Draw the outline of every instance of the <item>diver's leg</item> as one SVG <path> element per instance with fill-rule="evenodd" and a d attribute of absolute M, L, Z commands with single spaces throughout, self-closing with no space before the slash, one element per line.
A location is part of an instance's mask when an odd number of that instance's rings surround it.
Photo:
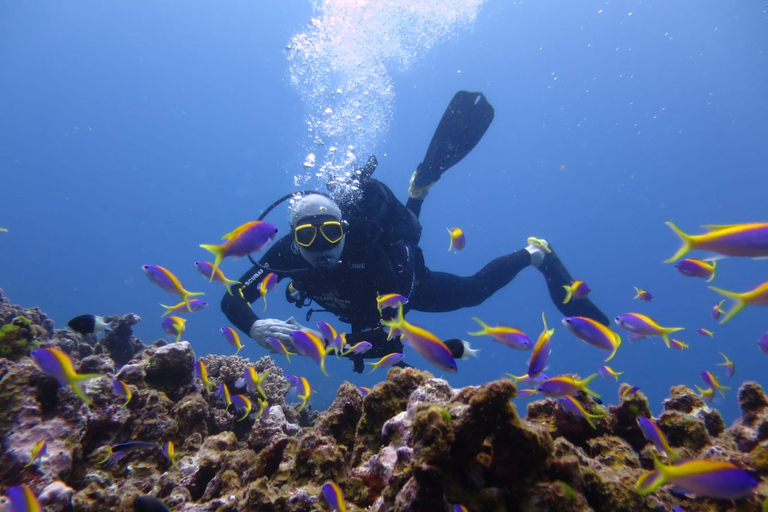
<path fill-rule="evenodd" d="M 545 278 L 550 296 L 554 304 L 562 314 L 568 317 L 577 316 L 588 317 L 607 326 L 610 324 L 608 317 L 588 298 L 574 299 L 565 304 L 566 291 L 564 287 L 571 284 L 573 280 L 570 274 L 547 241 L 531 238 L 528 243 L 533 242 L 526 249 L 531 255 L 532 265 L 536 267 Z"/>

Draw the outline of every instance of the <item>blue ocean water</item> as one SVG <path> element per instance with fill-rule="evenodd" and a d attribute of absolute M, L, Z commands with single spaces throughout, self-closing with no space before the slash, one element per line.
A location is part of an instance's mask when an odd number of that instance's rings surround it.
<path fill-rule="evenodd" d="M 663 262 L 680 244 L 663 222 L 671 219 L 687 232 L 699 232 L 699 225 L 766 221 L 768 98 L 768 15 L 762 2 L 479 2 L 469 19 L 451 20 L 443 2 L 419 2 L 438 14 L 411 20 L 404 10 L 357 12 L 353 1 L 318 2 L 58 2 L 46 4 L 10 1 L 0 3 L 0 183 L 0 225 L 10 231 L 0 234 L 0 286 L 15 304 L 41 307 L 62 328 L 73 315 L 138 313 L 143 319 L 135 331 L 147 344 L 161 337 L 159 304 L 174 300 L 142 276 L 141 265 L 149 263 L 169 267 L 191 291 L 205 291 L 211 307 L 189 318 L 186 335 L 198 354 L 233 352 L 218 332 L 228 322 L 217 306 L 224 289 L 205 282 L 192 263 L 208 256 L 200 247 L 256 216 L 279 195 L 320 184 L 303 165 L 321 127 L 312 124 L 318 105 L 356 109 L 311 88 L 351 79 L 343 72 L 359 72 L 357 88 L 378 87 L 352 136 L 359 160 L 374 152 L 381 163 L 375 175 L 405 201 L 408 183 L 451 96 L 460 89 L 484 92 L 497 112 L 493 125 L 476 149 L 433 188 L 422 212 L 422 246 L 430 269 L 471 275 L 494 257 L 522 248 L 530 235 L 549 239 L 573 275 L 593 288 L 591 297 L 610 317 L 629 312 L 649 314 L 663 325 L 686 327 L 679 337 L 691 346 L 687 351 L 667 350 L 659 338 L 625 343 L 610 366 L 648 395 L 657 414 L 672 384 L 703 385 L 697 373 L 709 369 L 735 390 L 745 379 L 764 383 L 768 358 L 755 344 L 768 327 L 766 309 L 748 308 L 722 327 L 709 314 L 720 298 L 702 280 L 685 277 Z M 445 376 L 453 386 L 476 384 L 526 370 L 529 353 L 516 352 L 487 338 L 467 338 L 476 325 L 470 317 L 521 327 L 534 339 L 541 330 L 542 311 L 556 330 L 548 373 L 594 373 L 607 354 L 576 339 L 564 329 L 537 270 L 526 269 L 508 286 L 479 306 L 445 314 L 411 313 L 408 318 L 444 338 L 463 337 L 482 350 L 478 358 L 460 362 L 459 373 Z M 358 49 L 339 44 L 326 62 L 345 66 L 297 84 L 287 55 L 329 4 L 359 16 L 336 35 L 360 32 Z M 312 363 L 295 359 L 285 371 L 306 376 L 317 391 L 313 406 L 326 408 L 342 380 L 369 386 L 386 376 L 383 370 L 369 376 L 352 373 L 349 362 L 329 359 L 329 379 Z M 715 286 L 743 292 L 768 279 L 767 262 L 733 258 L 720 261 Z M 365 40 L 365 23 L 375 27 L 379 15 L 394 23 L 407 45 L 381 48 L 382 40 Z M 285 282 L 269 299 L 269 317 L 304 319 L 304 313 L 283 301 Z M 462 226 L 468 246 L 458 254 L 449 253 L 446 227 Z M 729 423 L 738 415 L 734 391 L 714 402 Z M 617 403 L 617 383 L 602 379 L 593 386 L 610 403 Z M 235 279 L 249 268 L 248 260 L 226 261 L 222 269 Z M 636 285 L 657 296 L 650 305 L 632 299 Z M 720 351 L 736 362 L 736 376 L 725 378 Z M 256 360 L 266 353 L 251 341 L 240 354 Z M 406 361 L 441 375 L 410 350 Z M 286 233 L 288 215 L 283 211 L 269 216 Z M 712 339 L 694 333 L 701 326 L 715 331 Z M 369 57 L 350 69 L 349 55 Z M 314 315 L 308 326 L 321 319 L 342 326 L 326 315 Z"/>

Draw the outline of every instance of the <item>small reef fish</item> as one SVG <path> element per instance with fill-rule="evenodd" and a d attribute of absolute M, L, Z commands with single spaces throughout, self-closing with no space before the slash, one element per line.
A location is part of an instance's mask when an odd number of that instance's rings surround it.
<path fill-rule="evenodd" d="M 456 227 L 454 228 L 447 228 L 450 238 L 450 242 L 448 250 L 450 252 L 452 249 L 456 251 L 460 251 L 464 248 L 466 243 L 465 236 L 461 228 Z"/>
<path fill-rule="evenodd" d="M 26 485 L 21 485 L 8 488 L 7 493 L 10 503 L 9 512 L 43 512 L 44 510 L 38 501 L 37 498 L 31 489 Z"/>
<path fill-rule="evenodd" d="M 722 355 L 725 361 L 725 362 L 717 364 L 720 366 L 725 366 L 725 372 L 726 376 L 730 378 L 735 375 L 735 365 L 725 354 L 721 352 L 720 355 Z"/>
<path fill-rule="evenodd" d="M 386 320 L 382 321 L 383 325 L 390 328 L 388 340 L 398 334 L 402 335 L 404 345 L 408 345 L 415 350 L 428 361 L 435 366 L 449 373 L 454 373 L 458 371 L 456 362 L 447 346 L 435 335 L 423 328 L 417 325 L 408 323 L 404 318 L 403 309 L 403 304 L 399 304 L 397 317 L 389 321 Z"/>
<path fill-rule="evenodd" d="M 551 351 L 551 338 L 555 331 L 554 329 L 548 329 L 544 312 L 542 315 L 542 319 L 544 326 L 544 328 L 535 345 L 528 364 L 528 376 L 535 377 L 539 375 L 545 370 Z"/>
<path fill-rule="evenodd" d="M 703 371 L 699 374 L 705 384 L 711 388 L 716 390 L 725 398 L 724 390 L 730 390 L 733 388 L 723 386 L 719 383 L 717 379 L 711 372 L 707 371 Z"/>
<path fill-rule="evenodd" d="M 623 388 L 620 393 L 620 396 L 624 398 L 634 394 L 641 390 L 638 386 L 626 386 L 628 387 L 623 387 Z"/>
<path fill-rule="evenodd" d="M 6 228 L 0 228 L 0 232 L 7 232 L 10 231 Z"/>
<path fill-rule="evenodd" d="M 522 330 L 503 325 L 498 325 L 494 327 L 490 327 L 477 317 L 471 317 L 481 326 L 482 330 L 467 333 L 472 336 L 482 336 L 487 335 L 492 337 L 497 341 L 510 347 L 517 350 L 530 350 L 533 345 L 530 339 Z"/>
<path fill-rule="evenodd" d="M 312 389 L 308 381 L 305 377 L 300 377 L 298 383 L 298 390 L 300 394 L 298 394 L 298 398 L 302 400 L 302 403 L 297 412 L 301 412 L 304 408 L 308 402 L 311 397 Z"/>
<path fill-rule="evenodd" d="M 226 403 L 225 410 L 227 410 L 232 404 L 231 395 L 229 390 L 227 386 L 224 382 L 220 382 L 217 389 L 216 396 Z"/>
<path fill-rule="evenodd" d="M 637 313 L 628 313 L 615 317 L 615 323 L 624 329 L 631 333 L 641 337 L 648 336 L 658 336 L 662 338 L 669 349 L 670 343 L 668 334 L 685 329 L 681 327 L 662 327 L 653 319 L 645 315 Z"/>
<path fill-rule="evenodd" d="M 563 285 L 563 287 L 566 291 L 566 295 L 564 299 L 563 304 L 567 304 L 573 299 L 582 299 L 588 296 L 591 291 L 590 287 L 583 281 L 579 280 L 575 280 L 569 285 Z"/>
<path fill-rule="evenodd" d="M 185 289 L 175 275 L 168 270 L 161 266 L 144 264 L 142 267 L 144 274 L 148 277 L 150 281 L 157 285 L 164 290 L 169 293 L 180 296 L 187 306 L 188 311 L 192 311 L 191 305 L 189 301 L 189 297 L 204 295 L 204 292 L 190 292 Z"/>
<path fill-rule="evenodd" d="M 281 341 L 273 337 L 267 337 L 267 341 L 270 345 L 272 350 L 276 353 L 282 354 L 286 356 L 288 362 L 290 363 L 290 356 L 293 355 L 297 355 L 297 354 L 289 351 Z"/>
<path fill-rule="evenodd" d="M 326 345 L 331 345 L 334 341 L 338 335 L 337 331 L 329 324 L 325 322 L 319 321 L 317 323 L 319 332 L 320 332 Z"/>
<path fill-rule="evenodd" d="M 529 388 L 526 388 L 518 391 L 517 396 L 519 398 L 528 398 L 538 393 L 536 389 Z"/>
<path fill-rule="evenodd" d="M 255 368 L 249 366 L 244 372 L 244 376 L 235 382 L 235 386 L 239 388 L 244 386 L 248 392 L 252 394 L 257 392 L 267 401 L 267 396 L 261 385 L 265 378 L 270 374 L 270 370 L 268 370 L 259 375 Z"/>
<path fill-rule="evenodd" d="M 209 279 L 209 282 L 214 281 L 224 284 L 229 295 L 233 295 L 231 287 L 235 284 L 241 284 L 241 281 L 232 280 L 227 278 L 220 269 L 214 269 L 213 263 L 205 261 L 196 261 L 195 265 L 199 272 L 205 277 Z"/>
<path fill-rule="evenodd" d="M 567 317 L 562 320 L 563 325 L 575 336 L 581 340 L 598 348 L 611 351 L 611 353 L 605 361 L 608 362 L 614 358 L 621 344 L 621 336 L 608 327 L 588 317 Z"/>
<path fill-rule="evenodd" d="M 715 305 L 712 309 L 711 313 L 714 320 L 719 320 L 721 317 L 725 312 L 722 307 L 726 300 L 727 299 L 723 299 Z"/>
<path fill-rule="evenodd" d="M 71 359 L 67 354 L 58 349 L 52 348 L 42 348 L 38 349 L 33 349 L 29 354 L 38 368 L 47 375 L 57 380 L 60 385 L 69 385 L 78 397 L 87 405 L 91 405 L 92 401 L 87 396 L 83 388 L 86 381 L 93 379 L 102 377 L 102 375 L 96 374 L 77 374 Z"/>
<path fill-rule="evenodd" d="M 636 286 L 634 288 L 637 294 L 632 298 L 640 300 L 644 302 L 649 302 L 653 301 L 655 297 L 649 292 Z"/>
<path fill-rule="evenodd" d="M 215 384 L 209 380 L 207 369 L 204 363 L 201 359 L 198 359 L 195 364 L 194 376 L 202 381 L 206 389 L 209 390 L 216 386 Z"/>
<path fill-rule="evenodd" d="M 376 301 L 377 299 L 377 307 L 380 317 L 383 313 L 383 309 L 388 308 L 397 308 L 401 304 L 408 304 L 408 298 L 402 295 L 393 293 L 392 294 L 378 295 Z"/>
<path fill-rule="evenodd" d="M 703 226 L 709 232 L 699 235 L 689 235 L 683 232 L 673 222 L 665 222 L 680 238 L 683 244 L 678 251 L 664 263 L 670 263 L 676 261 L 692 250 L 698 249 L 713 252 L 727 256 L 748 257 L 763 257 L 768 256 L 768 223 L 754 223 L 727 225 L 711 225 Z"/>
<path fill-rule="evenodd" d="M 110 465 L 116 463 L 126 457 L 129 452 L 146 449 L 151 449 L 155 450 L 159 447 L 156 444 L 152 443 L 137 441 L 131 441 L 111 446 L 104 446 L 99 449 L 97 453 L 105 453 L 104 457 L 96 462 L 97 465 L 105 464 Z"/>
<path fill-rule="evenodd" d="M 319 364 L 322 372 L 327 378 L 328 376 L 325 366 L 325 358 L 330 349 L 326 348 L 322 340 L 313 333 L 308 331 L 295 331 L 290 333 L 290 337 L 294 346 L 299 354 L 309 357 Z"/>
<path fill-rule="evenodd" d="M 139 496 L 133 501 L 134 512 L 171 512 L 163 502 L 158 499 L 151 496 Z"/>
<path fill-rule="evenodd" d="M 250 414 L 252 410 L 252 402 L 247 396 L 239 394 L 240 395 L 234 395 L 231 397 L 233 408 L 236 413 L 244 412 L 242 416 L 235 421 L 242 421 L 246 419 Z"/>
<path fill-rule="evenodd" d="M 330 345 L 334 352 L 337 359 L 338 359 L 340 355 L 344 352 L 345 347 L 347 346 L 346 337 L 346 333 L 339 333 L 333 340 Z"/>
<path fill-rule="evenodd" d="M 261 251 L 274 240 L 278 231 L 277 227 L 267 222 L 257 220 L 243 224 L 221 238 L 227 241 L 220 245 L 215 245 L 201 244 L 200 247 L 212 253 L 215 257 L 212 269 L 212 274 L 208 281 L 212 281 L 222 259 L 230 256 L 241 257 L 257 251 Z"/>
<path fill-rule="evenodd" d="M 33 447 L 30 454 L 30 459 L 28 463 L 23 466 L 25 468 L 30 466 L 38 460 L 42 458 L 46 453 L 47 444 L 45 440 L 39 440 Z"/>
<path fill-rule="evenodd" d="M 683 350 L 690 347 L 689 346 L 689 345 L 679 340 L 675 339 L 671 339 L 670 342 L 670 348 L 677 350 Z"/>
<path fill-rule="evenodd" d="M 675 268 L 682 274 L 690 277 L 707 278 L 705 282 L 711 282 L 715 277 L 717 265 L 717 261 L 707 261 L 693 258 L 689 258 L 680 261 L 675 264 Z"/>
<path fill-rule="evenodd" d="M 229 327 L 222 327 L 220 330 L 225 339 L 236 351 L 234 355 L 237 355 L 244 346 L 241 341 L 239 335 L 233 328 Z"/>
<path fill-rule="evenodd" d="M 112 388 L 112 392 L 117 396 L 123 399 L 125 401 L 120 406 L 126 407 L 133 397 L 132 392 L 130 388 L 124 381 L 120 380 L 111 380 Z"/>
<path fill-rule="evenodd" d="M 363 354 L 372 348 L 372 343 L 365 341 L 361 341 L 356 344 L 345 351 L 340 355 L 344 356 L 351 353 L 358 355 Z"/>
<path fill-rule="evenodd" d="M 179 470 L 177 459 L 179 455 L 175 450 L 174 443 L 170 440 L 163 444 L 161 450 L 163 454 L 169 461 L 175 469 Z"/>
<path fill-rule="evenodd" d="M 172 336 L 175 336 L 175 342 L 178 342 L 185 330 L 186 319 L 181 317 L 175 316 L 170 316 L 165 318 L 161 321 L 161 325 L 164 332 Z"/>
<path fill-rule="evenodd" d="M 453 507 L 452 512 L 469 512 L 469 510 L 465 506 L 458 504 L 454 504 Z M 563 165 L 562 167 L 561 165 L 561 170 L 565 170 Z"/>
<path fill-rule="evenodd" d="M 550 378 L 546 374 L 542 373 L 535 377 L 531 377 L 527 374 L 520 376 L 516 376 L 509 373 L 506 374 L 513 382 L 528 385 L 538 385 L 544 382 Z"/>
<path fill-rule="evenodd" d="M 586 411 L 581 402 L 572 396 L 567 395 L 557 399 L 558 402 L 565 411 L 574 416 L 584 418 L 593 429 L 597 428 L 593 422 L 593 420 L 605 416 L 605 411 L 600 411 L 593 413 Z"/>
<path fill-rule="evenodd" d="M 371 365 L 372 368 L 369 374 L 374 372 L 377 368 L 383 367 L 390 366 L 398 363 L 404 359 L 404 355 L 401 353 L 392 353 L 383 357 L 378 361 L 374 363 L 365 362 L 366 365 Z"/>
<path fill-rule="evenodd" d="M 301 382 L 300 377 L 293 375 L 284 375 L 289 384 L 289 387 L 287 391 L 287 395 L 294 396 L 298 396 L 298 389 Z"/>
<path fill-rule="evenodd" d="M 768 354 L 768 332 L 766 332 L 757 342 L 757 344 L 761 351 L 762 351 L 767 354 Z"/>
<path fill-rule="evenodd" d="M 200 311 L 208 306 L 208 302 L 198 299 L 189 299 L 189 309 L 186 302 L 182 301 L 172 306 L 168 306 L 163 304 L 159 305 L 165 309 L 165 311 L 161 316 L 161 318 L 169 314 L 175 314 Z"/>
<path fill-rule="evenodd" d="M 325 484 L 322 488 L 322 494 L 332 511 L 337 512 L 352 512 L 346 506 L 344 495 L 336 483 Z"/>
<path fill-rule="evenodd" d="M 650 442 L 655 446 L 657 450 L 667 455 L 669 462 L 674 463 L 681 458 L 679 454 L 669 446 L 668 441 L 664 433 L 652 419 L 641 416 L 637 417 L 637 423 L 646 440 Z"/>
<path fill-rule="evenodd" d="M 360 386 L 362 387 L 357 387 L 358 391 L 360 391 L 363 397 L 366 397 L 371 392 L 371 388 L 367 387 L 364 387 Z"/>
<path fill-rule="evenodd" d="M 707 329 L 703 328 L 696 329 L 696 333 L 702 336 L 710 337 L 714 337 L 714 333 L 711 331 Z"/>
<path fill-rule="evenodd" d="M 601 367 L 597 372 L 602 376 L 608 378 L 614 378 L 618 383 L 619 377 L 625 372 L 616 372 L 610 367 L 606 365 Z"/>
<path fill-rule="evenodd" d="M 264 306 L 262 311 L 266 311 L 267 307 L 267 303 L 266 294 L 271 291 L 275 289 L 277 285 L 278 277 L 276 274 L 270 272 L 265 276 L 259 284 L 259 288 L 260 296 L 264 302 Z"/>
<path fill-rule="evenodd" d="M 715 395 L 715 390 L 711 388 L 703 389 L 699 386 L 695 386 L 698 391 L 698 396 L 704 400 L 710 403 L 714 401 Z"/>
<path fill-rule="evenodd" d="M 723 295 L 736 301 L 736 303 L 732 308 L 719 323 L 724 324 L 745 307 L 752 305 L 760 305 L 764 306 L 768 305 L 768 280 L 749 291 L 741 293 L 731 292 L 710 286 L 711 289 Z"/>
<path fill-rule="evenodd" d="M 560 376 L 551 378 L 541 384 L 537 388 L 538 393 L 550 398 L 557 398 L 574 394 L 580 391 L 599 399 L 600 395 L 588 388 L 588 384 L 599 375 L 595 373 L 584 379 L 580 380 L 567 376 Z"/>
<path fill-rule="evenodd" d="M 67 324 L 72 330 L 84 335 L 95 333 L 105 330 L 107 331 L 111 331 L 111 323 L 105 321 L 103 317 L 92 315 L 80 315 L 70 320 Z"/>
<path fill-rule="evenodd" d="M 688 460 L 672 465 L 664 465 L 658 459 L 654 459 L 655 471 L 642 475 L 636 485 L 636 490 L 642 495 L 653 493 L 666 484 L 672 484 L 676 487 L 672 490 L 680 493 L 727 500 L 734 500 L 752 495 L 760 480 L 750 471 L 739 468 L 731 463 L 727 462 L 708 460 Z"/>

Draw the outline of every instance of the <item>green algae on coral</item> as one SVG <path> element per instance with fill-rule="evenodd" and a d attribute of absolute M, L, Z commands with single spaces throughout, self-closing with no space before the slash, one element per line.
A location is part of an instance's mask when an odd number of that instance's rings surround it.
<path fill-rule="evenodd" d="M 15 317 L 7 324 L 0 327 L 0 356 L 9 357 L 20 357 L 29 353 L 29 351 L 37 347 L 37 343 L 33 342 L 35 337 L 32 328 L 32 321 L 20 315 Z"/>

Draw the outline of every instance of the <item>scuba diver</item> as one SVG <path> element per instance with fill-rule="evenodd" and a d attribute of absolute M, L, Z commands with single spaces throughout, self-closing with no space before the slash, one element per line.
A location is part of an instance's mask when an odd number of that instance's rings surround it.
<path fill-rule="evenodd" d="M 408 201 L 404 206 L 386 185 L 370 176 L 378 165 L 374 156 L 353 177 L 360 190 L 353 200 L 334 199 L 333 195 L 344 183 L 328 184 L 332 195 L 309 191 L 289 194 L 279 199 L 260 216 L 261 220 L 281 202 L 291 199 L 290 234 L 276 241 L 254 265 L 221 301 L 221 308 L 231 323 L 270 351 L 275 351 L 267 338 L 272 337 L 282 342 L 289 351 L 293 348 L 290 332 L 308 329 L 292 317 L 286 320 L 258 318 L 250 304 L 261 297 L 260 283 L 271 272 L 279 280 L 290 278 L 285 297 L 298 307 L 307 307 L 313 301 L 324 309 L 308 309 L 307 322 L 316 311 L 330 312 L 351 327 L 345 341 L 352 346 L 361 341 L 369 341 L 374 347 L 363 354 L 349 354 L 356 372 L 363 372 L 363 358 L 380 358 L 403 348 L 399 335 L 387 341 L 388 334 L 381 326 L 382 315 L 377 307 L 377 296 L 395 293 L 408 298 L 405 311 L 446 312 L 478 305 L 510 282 L 524 268 L 533 266 L 544 276 L 552 301 L 564 315 L 589 317 L 607 326 L 610 320 L 586 297 L 563 304 L 566 293 L 564 286 L 572 284 L 572 278 L 546 240 L 530 238 L 526 247 L 493 260 L 473 275 L 465 277 L 431 270 L 426 266 L 419 242 L 421 229 L 418 218 L 425 197 L 442 174 L 466 156 L 481 139 L 494 117 L 494 111 L 482 93 L 459 91 L 451 101 L 437 128 L 423 161 L 411 177 Z M 445 341 L 455 359 L 465 356 L 471 349 L 458 338 Z"/>

